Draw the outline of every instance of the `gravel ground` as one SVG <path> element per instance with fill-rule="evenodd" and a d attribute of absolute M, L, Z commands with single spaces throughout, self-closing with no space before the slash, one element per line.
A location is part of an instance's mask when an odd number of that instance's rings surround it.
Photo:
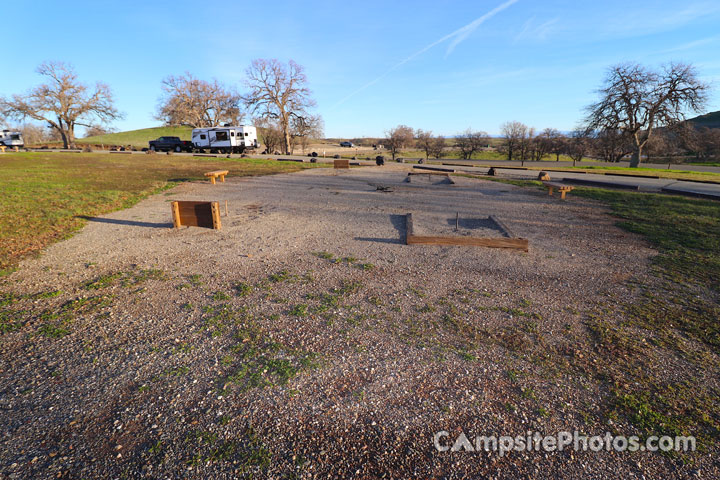
<path fill-rule="evenodd" d="M 567 366 L 587 358 L 577 347 L 577 333 L 600 302 L 620 304 L 634 299 L 627 280 L 648 281 L 648 264 L 654 253 L 640 238 L 618 229 L 603 206 L 571 196 L 564 202 L 543 192 L 458 176 L 454 185 L 432 180 L 406 182 L 406 167 L 390 165 L 340 171 L 318 169 L 287 175 L 228 179 L 224 184 L 186 183 L 125 210 L 92 221 L 73 238 L 49 247 L 40 258 L 28 260 L 0 286 L 7 328 L 0 338 L 0 478 L 647 478 L 718 477 L 717 465 L 709 455 L 688 466 L 671 457 L 651 453 L 577 452 L 438 452 L 433 446 L 433 433 L 446 429 L 453 440 L 459 435 L 521 435 L 528 431 L 630 432 L 629 426 L 602 424 L 596 415 L 603 388 Z M 470 247 L 404 246 L 404 215 L 412 211 L 417 229 L 447 235 L 502 236 L 484 220 L 494 214 L 530 243 L 530 252 Z M 170 200 L 228 201 L 222 230 L 171 227 Z M 453 232 L 456 212 L 461 220 L 461 232 Z M 542 352 L 566 352 L 556 358 Z"/>

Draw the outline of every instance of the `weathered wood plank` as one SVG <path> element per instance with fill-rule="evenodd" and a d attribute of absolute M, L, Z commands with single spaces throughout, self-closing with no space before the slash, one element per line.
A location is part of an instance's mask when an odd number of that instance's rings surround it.
<path fill-rule="evenodd" d="M 527 239 L 517 238 L 486 238 L 454 236 L 427 236 L 414 234 L 413 220 L 412 213 L 406 214 L 406 228 L 405 245 L 412 245 L 416 244 L 433 245 L 472 246 L 478 246 L 496 248 L 516 249 L 528 252 L 529 247 L 529 243 Z"/>
<path fill-rule="evenodd" d="M 527 239 L 511 238 L 486 238 L 464 237 L 430 236 L 420 236 L 412 235 L 407 240 L 408 245 L 416 244 L 437 245 L 470 246 L 477 246 L 497 248 L 519 249 L 520 250 L 528 251 L 529 243 Z"/>
<path fill-rule="evenodd" d="M 414 165 L 413 168 L 423 170 L 438 171 L 450 173 L 454 173 L 456 171 L 453 169 L 448 169 L 439 167 L 435 167 L 419 165 Z"/>

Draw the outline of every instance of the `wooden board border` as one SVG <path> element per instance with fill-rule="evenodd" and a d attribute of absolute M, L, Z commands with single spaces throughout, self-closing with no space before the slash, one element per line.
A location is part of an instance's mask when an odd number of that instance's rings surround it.
<path fill-rule="evenodd" d="M 528 253 L 529 247 L 529 243 L 527 239 L 519 238 L 492 238 L 470 237 L 438 236 L 420 236 L 414 234 L 412 212 L 406 215 L 406 230 L 405 245 L 412 245 L 416 244 L 433 245 L 477 246 L 485 247 L 513 249 L 522 250 Z M 490 218 L 510 237 L 511 233 L 504 224 L 497 217 L 491 216 Z"/>

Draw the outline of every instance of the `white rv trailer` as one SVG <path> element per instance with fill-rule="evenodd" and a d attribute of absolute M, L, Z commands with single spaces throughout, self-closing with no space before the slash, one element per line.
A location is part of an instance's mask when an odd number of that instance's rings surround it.
<path fill-rule="evenodd" d="M 202 151 L 207 150 L 225 153 L 242 153 L 247 150 L 257 148 L 258 144 L 257 131 L 255 127 L 250 125 L 243 125 L 241 126 L 229 126 L 206 128 L 197 128 L 192 130 L 192 143 L 195 149 Z"/>
<path fill-rule="evenodd" d="M 15 131 L 6 130 L 2 130 L 0 133 L 0 146 L 4 146 L 12 148 L 15 147 L 21 148 L 24 147 L 24 141 L 21 132 Z"/>

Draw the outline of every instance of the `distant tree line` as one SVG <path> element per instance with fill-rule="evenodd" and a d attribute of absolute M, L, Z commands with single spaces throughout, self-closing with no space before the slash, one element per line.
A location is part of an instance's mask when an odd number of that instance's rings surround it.
<path fill-rule="evenodd" d="M 388 130 L 384 139 L 372 139 L 372 142 L 381 144 L 395 160 L 405 152 L 418 149 L 426 159 L 458 156 L 463 159 L 479 158 L 481 152 L 499 152 L 508 160 L 525 161 L 572 160 L 576 162 L 589 158 L 614 163 L 631 158 L 635 148 L 632 139 L 618 129 L 594 130 L 580 128 L 566 134 L 550 127 L 539 132 L 517 120 L 500 125 L 501 137 L 494 139 L 485 132 L 469 129 L 453 137 L 434 136 L 431 130 L 414 129 L 405 125 L 400 125 Z M 691 122 L 683 122 L 657 129 L 643 147 L 643 159 L 647 161 L 661 158 L 665 161 L 674 157 L 692 157 L 701 160 L 720 157 L 720 129 L 694 126 Z M 357 143 L 368 143 L 367 139 L 353 139 Z"/>

